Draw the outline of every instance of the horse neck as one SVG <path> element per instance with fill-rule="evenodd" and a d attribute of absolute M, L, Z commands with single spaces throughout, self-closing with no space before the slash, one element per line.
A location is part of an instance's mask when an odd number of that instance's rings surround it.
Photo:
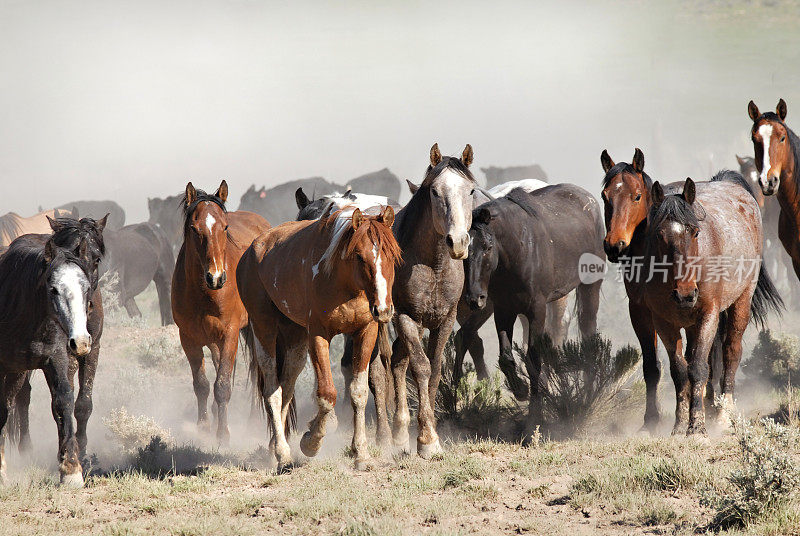
<path fill-rule="evenodd" d="M 453 260 L 450 255 L 443 236 L 439 235 L 435 229 L 430 204 L 421 199 L 419 200 L 423 205 L 422 210 L 404 230 L 404 234 L 401 245 L 404 255 L 409 255 L 438 272 L 448 268 Z"/>
<path fill-rule="evenodd" d="M 788 168 L 782 171 L 781 182 L 779 186 L 777 195 L 782 211 L 792 218 L 796 226 L 800 228 L 800 193 L 800 168 L 797 161 L 799 147 L 797 145 L 800 141 L 793 131 L 787 127 L 791 156 Z"/>

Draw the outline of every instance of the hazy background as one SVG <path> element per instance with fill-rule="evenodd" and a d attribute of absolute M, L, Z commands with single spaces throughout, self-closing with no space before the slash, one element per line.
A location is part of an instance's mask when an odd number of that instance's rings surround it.
<path fill-rule="evenodd" d="M 83 1 L 0 2 L 0 213 L 13 210 L 27 217 L 38 209 L 78 199 L 116 199 L 127 210 L 129 223 L 146 218 L 146 197 L 178 193 L 189 179 L 209 190 L 225 177 L 231 186 L 232 207 L 250 183 L 269 185 L 314 174 L 341 181 L 387 166 L 402 178 L 420 179 L 434 140 L 448 153 L 459 153 L 467 141 L 474 146 L 477 166 L 540 163 L 555 182 L 569 180 L 596 191 L 601 175 L 599 153 L 607 147 L 615 159 L 629 160 L 636 145 L 644 149 L 651 176 L 664 178 L 707 177 L 712 168 L 735 166 L 734 151 L 752 154 L 746 105 L 752 97 L 762 109 L 773 109 L 779 97 L 787 99 L 790 124 L 800 125 L 800 54 L 797 8 L 783 2 L 481 2 L 358 2 L 280 3 L 247 1 L 135 2 Z"/>

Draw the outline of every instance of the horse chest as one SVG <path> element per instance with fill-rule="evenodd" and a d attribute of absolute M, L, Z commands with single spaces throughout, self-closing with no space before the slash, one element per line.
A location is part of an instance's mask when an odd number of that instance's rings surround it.
<path fill-rule="evenodd" d="M 441 270 L 436 270 L 430 266 L 423 264 L 414 264 L 396 276 L 395 285 L 395 307 L 410 316 L 415 320 L 426 325 L 436 325 L 450 314 L 460 298 L 464 282 L 463 265 L 459 262 L 456 266 Z"/>

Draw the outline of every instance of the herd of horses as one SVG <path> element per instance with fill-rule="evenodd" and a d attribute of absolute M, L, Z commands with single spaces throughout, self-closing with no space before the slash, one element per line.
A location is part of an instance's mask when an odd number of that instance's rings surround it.
<path fill-rule="evenodd" d="M 50 211 L 26 221 L 14 214 L 0 218 L 0 348 L 0 479 L 6 475 L 5 437 L 15 439 L 22 450 L 29 447 L 30 370 L 42 369 L 51 393 L 53 415 L 58 426 L 60 475 L 63 484 L 80 486 L 103 323 L 101 276 L 117 272 L 121 302 L 130 314 L 139 314 L 133 298 L 153 280 L 157 288 L 163 324 L 175 323 L 191 369 L 200 427 L 209 430 L 208 398 L 211 393 L 202 351 L 208 347 L 216 373 L 213 389 L 217 439 L 222 446 L 229 442 L 228 411 L 236 356 L 242 340 L 255 393 L 268 418 L 271 450 L 281 468 L 293 463 L 287 436 L 296 425 L 294 385 L 308 358 L 315 373 L 317 412 L 299 443 L 304 455 L 315 456 L 334 421 L 337 395 L 331 371 L 329 342 L 340 333 L 348 337 L 343 363 L 353 415 L 352 453 L 359 468 L 370 458 L 364 413 L 371 389 L 375 401 L 377 444 L 410 452 L 407 369 L 417 386 L 417 453 L 426 459 L 441 450 L 434 409 L 445 347 L 457 322 L 455 381 L 461 376 L 465 353 L 471 353 L 479 377 L 488 375 L 478 330 L 493 314 L 501 352 L 499 364 L 515 397 L 529 402 L 529 429 L 543 422 L 542 362 L 536 339 L 546 333 L 557 344 L 566 336 L 567 298 L 574 293 L 581 338 L 595 334 L 602 278 L 586 279 L 579 268 L 586 257 L 623 265 L 630 318 L 641 348 L 646 389 L 645 428 L 655 431 L 661 417 L 657 393 L 661 371 L 656 351 L 659 338 L 667 351 L 677 401 L 673 433 L 704 433 L 706 414 L 733 403 L 735 376 L 742 354 L 742 337 L 749 322 L 763 325 L 769 312 L 780 312 L 784 302 L 767 274 L 767 247 L 780 241 L 800 279 L 800 140 L 786 124 L 786 103 L 782 99 L 774 112 L 763 113 L 750 101 L 754 160 L 739 158 L 744 174 L 724 170 L 706 182 L 685 181 L 663 185 L 646 174 L 644 154 L 637 148 L 631 162 L 616 162 L 603 150 L 601 204 L 584 188 L 526 177 L 483 189 L 471 171 L 474 150 L 468 144 L 459 157 L 444 156 L 434 143 L 421 184 L 407 183 L 413 195 L 404 207 L 382 193 L 336 193 L 309 198 L 301 187 L 295 191 L 297 218 L 275 226 L 255 212 L 227 210 L 228 186 L 224 180 L 213 194 L 195 188 L 190 181 L 181 197 L 149 200 L 150 222 L 124 226 L 124 212 L 106 204 L 103 218 L 86 216 L 98 207 L 74 205 L 68 212 Z M 527 381 L 523 380 L 511 352 L 514 324 L 519 317 L 525 330 Z M 719 259 L 750 260 L 749 268 Z M 635 259 L 644 260 L 641 273 L 632 269 Z"/>

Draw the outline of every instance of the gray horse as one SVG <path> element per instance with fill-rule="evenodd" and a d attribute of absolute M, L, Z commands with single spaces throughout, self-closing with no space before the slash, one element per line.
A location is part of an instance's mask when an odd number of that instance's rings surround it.
<path fill-rule="evenodd" d="M 395 383 L 396 411 L 393 424 L 393 437 L 395 445 L 406 451 L 410 450 L 408 428 L 410 420 L 406 389 L 406 373 L 409 363 L 419 392 L 417 453 L 423 457 L 428 457 L 441 450 L 436 428 L 434 410 L 435 398 L 441 376 L 442 353 L 456 319 L 457 306 L 463 290 L 464 278 L 463 260 L 468 256 L 469 235 L 476 182 L 468 167 L 473 161 L 473 148 L 468 144 L 459 158 L 442 156 L 437 143 L 430 150 L 430 163 L 422 183 L 407 205 L 397 215 L 393 229 L 403 252 L 403 263 L 396 272 L 393 295 L 396 313 L 394 323 L 398 337 L 393 346 L 392 371 Z M 421 343 L 424 328 L 430 331 L 427 352 Z"/>

